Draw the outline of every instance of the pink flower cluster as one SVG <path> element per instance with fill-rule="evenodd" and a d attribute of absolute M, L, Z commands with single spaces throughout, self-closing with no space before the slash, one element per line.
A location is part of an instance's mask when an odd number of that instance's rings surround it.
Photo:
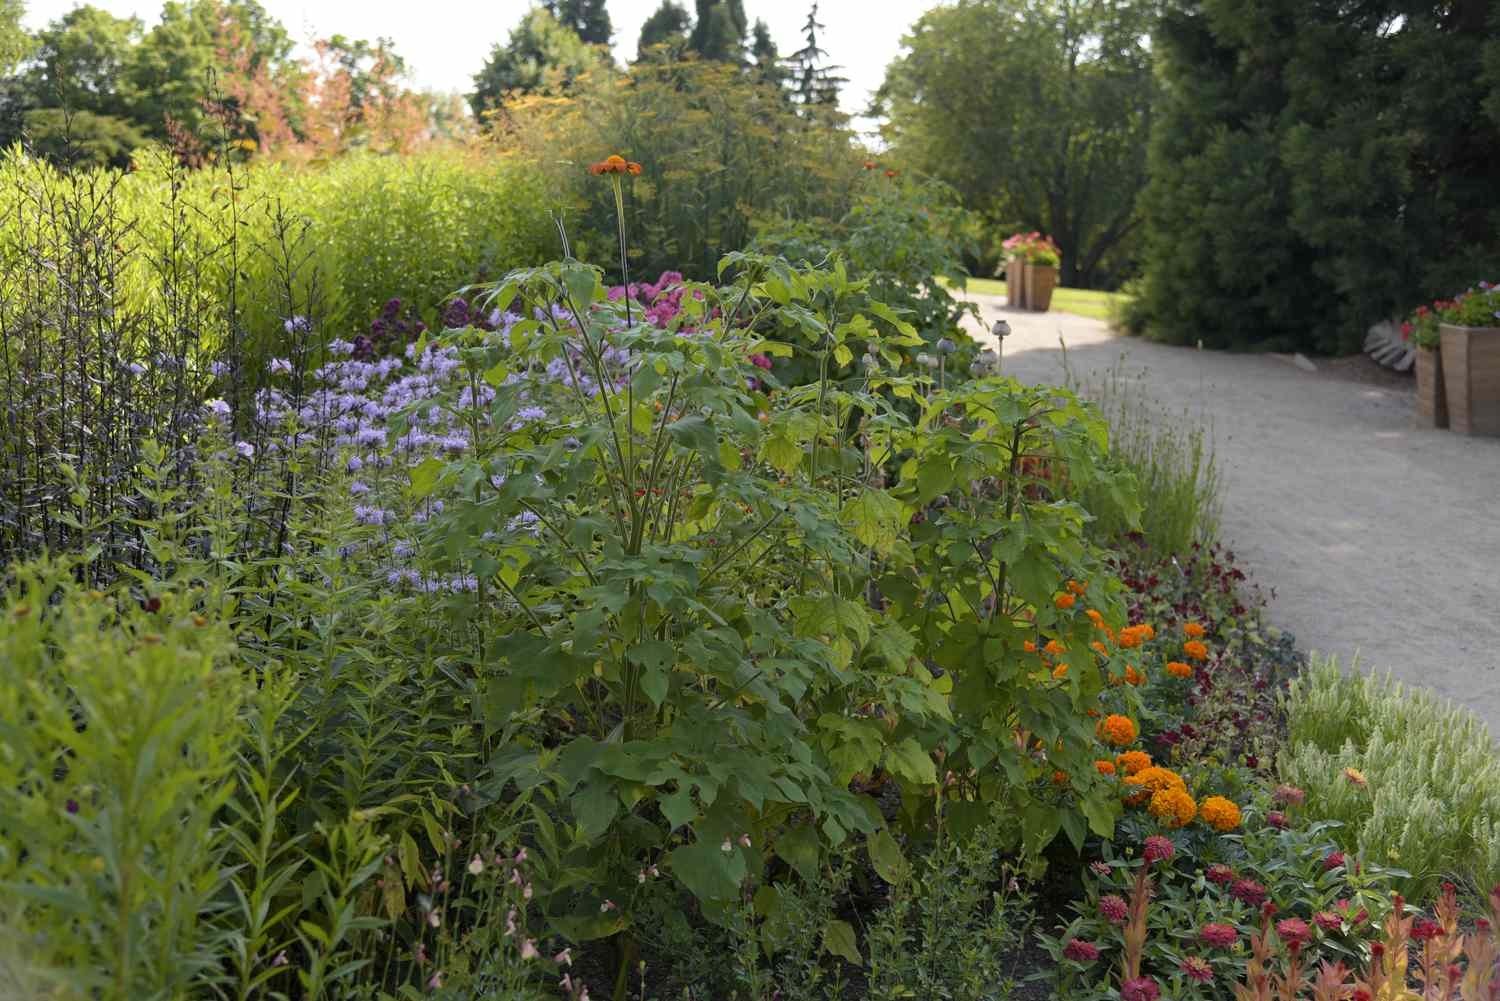
<path fill-rule="evenodd" d="M 686 289 L 682 286 L 683 274 L 675 271 L 664 271 L 655 283 L 630 283 L 628 290 L 629 298 L 643 306 L 645 320 L 665 329 L 681 311 L 681 300 Z M 626 286 L 613 286 L 607 294 L 610 301 L 619 301 L 627 296 Z M 695 298 L 702 298 L 701 292 L 694 292 Z"/>

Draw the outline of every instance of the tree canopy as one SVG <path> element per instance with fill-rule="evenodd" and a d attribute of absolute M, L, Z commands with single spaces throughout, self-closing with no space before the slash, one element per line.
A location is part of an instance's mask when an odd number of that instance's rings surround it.
<path fill-rule="evenodd" d="M 1155 92 L 1150 41 L 1155 0 L 962 0 L 924 13 L 904 40 L 905 52 L 889 67 L 876 107 L 890 116 L 883 133 L 898 159 L 955 187 L 968 207 L 984 214 L 992 225 L 1006 224 L 1050 232 L 1063 249 L 1063 283 L 1091 288 L 1118 272 L 1139 222 L 1136 199 L 1146 183 L 1146 152 Z"/>
<path fill-rule="evenodd" d="M 1329 351 L 1356 350 L 1369 324 L 1407 311 L 1420 301 L 1461 291 L 1500 267 L 1496 193 L 1500 185 L 1500 7 L 1484 0 L 1437 3 L 1379 0 L 1353 5 L 1337 0 L 1172 0 L 1156 37 L 1165 88 L 1150 160 L 1152 180 L 1145 198 L 1145 285 L 1137 321 L 1155 336 L 1179 342 Z"/>
<path fill-rule="evenodd" d="M 494 46 L 486 63 L 474 79 L 475 89 L 468 98 L 476 117 L 501 106 L 507 95 L 532 93 L 565 88 L 580 75 L 613 65 L 606 48 L 586 43 L 573 28 L 561 22 L 545 6 L 532 9 L 512 31 L 506 44 Z"/>

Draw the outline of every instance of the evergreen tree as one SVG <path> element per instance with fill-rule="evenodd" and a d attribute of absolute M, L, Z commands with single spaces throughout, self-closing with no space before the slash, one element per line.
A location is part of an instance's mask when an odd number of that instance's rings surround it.
<path fill-rule="evenodd" d="M 1173 0 L 1156 36 L 1165 89 L 1151 146 L 1151 182 L 1145 196 L 1145 286 L 1135 321 L 1154 336 L 1181 343 L 1334 351 L 1357 349 L 1368 326 L 1432 297 L 1451 294 L 1500 269 L 1495 191 L 1500 190 L 1500 130 L 1483 109 L 1497 91 L 1484 71 L 1493 46 L 1486 0 L 1423 5 L 1387 0 L 1350 5 L 1339 0 Z"/>
<path fill-rule="evenodd" d="M 841 67 L 825 65 L 828 53 L 818 45 L 818 33 L 826 26 L 817 20 L 818 2 L 813 0 L 803 30 L 805 45 L 787 58 L 796 100 L 805 107 L 837 107 L 840 87 L 848 79 L 835 74 Z"/>
<path fill-rule="evenodd" d="M 558 22 L 570 28 L 587 44 L 609 46 L 614 32 L 605 0 L 546 0 L 545 6 Z"/>
<path fill-rule="evenodd" d="M 662 0 L 661 4 L 643 23 L 638 40 L 638 58 L 650 58 L 652 49 L 658 46 L 664 46 L 667 53 L 673 57 L 687 47 L 688 34 L 692 26 L 692 19 L 688 11 L 674 0 Z"/>
<path fill-rule="evenodd" d="M 707 60 L 740 64 L 745 63 L 745 39 L 749 27 L 742 0 L 696 0 L 696 18 L 688 39 L 688 49 L 700 58 Z"/>
<path fill-rule="evenodd" d="M 779 88 L 784 86 L 789 75 L 780 58 L 777 47 L 765 22 L 761 19 L 756 19 L 752 29 L 752 42 L 750 48 L 750 55 L 754 64 L 756 76 L 760 81 Z"/>
<path fill-rule="evenodd" d="M 468 99 L 476 117 L 501 106 L 508 95 L 567 88 L 580 74 L 601 69 L 610 64 L 604 48 L 585 43 L 574 30 L 558 21 L 545 7 L 535 7 L 511 33 L 505 45 L 496 44 L 484 66 L 474 78 L 475 89 Z"/>
<path fill-rule="evenodd" d="M 32 40 L 25 30 L 22 23 L 25 12 L 25 0 L 0 0 L 0 79 L 9 77 L 18 63 L 31 50 Z"/>

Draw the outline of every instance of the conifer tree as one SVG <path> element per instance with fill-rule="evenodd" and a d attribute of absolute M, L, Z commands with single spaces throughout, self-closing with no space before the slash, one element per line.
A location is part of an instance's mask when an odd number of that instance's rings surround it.
<path fill-rule="evenodd" d="M 559 23 L 572 29 L 585 43 L 597 45 L 609 45 L 614 32 L 605 0 L 547 0 L 544 6 Z"/>
<path fill-rule="evenodd" d="M 787 60 L 796 101 L 805 107 L 837 107 L 840 88 L 848 80 L 835 72 L 842 67 L 826 65 L 828 53 L 818 45 L 818 33 L 827 26 L 818 21 L 818 2 L 813 1 L 803 28 L 804 46 L 789 56 Z"/>

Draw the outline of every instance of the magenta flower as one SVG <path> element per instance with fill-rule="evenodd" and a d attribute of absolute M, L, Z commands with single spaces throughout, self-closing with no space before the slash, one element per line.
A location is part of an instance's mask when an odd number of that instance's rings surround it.
<path fill-rule="evenodd" d="M 1123 898 L 1117 895 L 1111 894 L 1101 898 L 1099 904 L 1100 914 L 1112 923 L 1118 925 L 1124 924 L 1128 917 L 1128 904 Z"/>
<path fill-rule="evenodd" d="M 1077 939 L 1070 939 L 1063 948 L 1064 957 L 1071 960 L 1082 962 L 1091 962 L 1099 958 L 1099 949 L 1091 943 Z"/>
<path fill-rule="evenodd" d="M 1126 981 L 1121 985 L 1120 992 L 1121 1001 L 1157 1001 L 1160 995 L 1159 986 L 1151 978 L 1142 977 Z"/>
<path fill-rule="evenodd" d="M 1199 932 L 1199 940 L 1210 946 L 1218 948 L 1228 948 L 1234 945 L 1238 940 L 1238 932 L 1232 926 L 1221 923 L 1211 923 L 1204 926 Z"/>
<path fill-rule="evenodd" d="M 1147 838 L 1144 843 L 1144 857 L 1148 864 L 1158 861 L 1170 861 L 1175 854 L 1175 847 L 1171 840 L 1161 835 L 1154 835 Z"/>
<path fill-rule="evenodd" d="M 1288 947 L 1295 950 L 1299 949 L 1310 941 L 1311 935 L 1311 930 L 1307 923 L 1296 917 L 1290 917 L 1277 922 L 1276 926 L 1277 934 Z"/>
<path fill-rule="evenodd" d="M 1180 970 L 1188 979 L 1202 983 L 1210 983 L 1213 979 L 1213 972 L 1210 963 L 1200 957 L 1190 956 L 1183 960 L 1179 966 Z"/>

